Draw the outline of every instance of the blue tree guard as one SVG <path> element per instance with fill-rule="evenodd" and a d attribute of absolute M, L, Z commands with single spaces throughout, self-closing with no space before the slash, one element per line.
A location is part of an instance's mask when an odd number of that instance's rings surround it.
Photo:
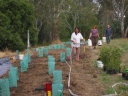
<path fill-rule="evenodd" d="M 28 63 L 30 63 L 31 59 L 30 53 L 27 53 L 26 56 L 27 59 L 28 57 Z"/>
<path fill-rule="evenodd" d="M 56 84 L 62 84 L 62 71 L 58 70 L 54 70 L 56 71 L 53 71 L 53 83 Z"/>
<path fill-rule="evenodd" d="M 71 55 L 71 48 L 66 48 L 66 57 Z"/>
<path fill-rule="evenodd" d="M 52 84 L 52 96 L 63 96 L 63 84 Z"/>
<path fill-rule="evenodd" d="M 55 62 L 55 58 L 51 55 L 49 55 L 48 58 L 48 62 Z"/>
<path fill-rule="evenodd" d="M 23 60 L 20 61 L 21 71 L 22 72 L 27 71 L 28 66 L 28 62 L 27 58 L 24 57 Z"/>
<path fill-rule="evenodd" d="M 18 67 L 11 66 L 10 69 L 10 71 L 15 71 L 16 73 L 17 80 L 19 80 Z"/>
<path fill-rule="evenodd" d="M 9 83 L 10 87 L 17 87 L 17 79 L 16 72 L 14 71 L 9 71 Z"/>
<path fill-rule="evenodd" d="M 55 69 L 55 62 L 48 62 L 48 72 L 49 74 L 53 74 L 53 72 Z"/>
<path fill-rule="evenodd" d="M 54 49 L 58 49 L 57 46 L 57 44 L 54 44 Z"/>
<path fill-rule="evenodd" d="M 47 57 L 48 53 L 48 48 L 44 48 L 43 52 L 45 56 L 46 55 Z"/>
<path fill-rule="evenodd" d="M 38 52 L 39 57 L 43 57 L 43 50 L 44 49 L 40 48 L 39 47 Z"/>
<path fill-rule="evenodd" d="M 4 79 L 0 79 L 0 96 L 10 96 L 9 81 L 8 78 L 2 78 Z"/>
<path fill-rule="evenodd" d="M 65 62 L 65 52 L 61 52 L 60 55 L 60 60 L 61 62 Z"/>

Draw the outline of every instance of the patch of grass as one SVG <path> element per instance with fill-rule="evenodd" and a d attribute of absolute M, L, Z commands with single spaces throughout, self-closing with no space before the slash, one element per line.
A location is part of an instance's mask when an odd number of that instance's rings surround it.
<path fill-rule="evenodd" d="M 103 78 L 102 76 L 102 81 L 105 83 L 109 83 L 110 81 L 110 79 L 109 78 L 104 76 Z"/>
<path fill-rule="evenodd" d="M 110 88 L 107 89 L 107 93 L 110 94 L 114 94 L 115 93 L 114 89 L 110 87 Z"/>
<path fill-rule="evenodd" d="M 113 90 L 112 85 L 114 85 L 116 83 L 122 82 L 127 83 L 127 80 L 124 80 L 121 76 L 117 74 L 112 75 L 106 74 L 104 71 L 100 76 L 102 84 L 103 84 L 106 89 L 105 94 L 105 95 L 108 94 L 114 94 L 115 91 Z M 117 89 L 116 87 L 116 92 L 119 93 L 123 94 L 124 92 L 124 94 L 128 93 L 127 92 L 124 87 L 123 89 L 122 87 L 123 91 L 119 92 L 117 92 L 121 90 L 121 87 L 120 89 Z M 125 96 L 125 95 L 119 95 L 121 96 Z M 127 94 L 126 96 L 127 96 L 128 96 Z M 123 93 L 122 93 L 122 92 L 123 92 Z"/>
<path fill-rule="evenodd" d="M 97 61 L 92 61 L 93 66 L 97 67 Z"/>
<path fill-rule="evenodd" d="M 100 75 L 103 76 L 110 76 L 104 72 Z"/>
<path fill-rule="evenodd" d="M 119 96 L 128 96 L 128 86 L 127 86 L 123 84 L 116 86 L 116 88 L 115 88 L 118 95 Z"/>

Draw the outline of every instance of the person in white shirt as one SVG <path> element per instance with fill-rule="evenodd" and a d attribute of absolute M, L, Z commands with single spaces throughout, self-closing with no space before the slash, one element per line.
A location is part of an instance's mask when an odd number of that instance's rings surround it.
<path fill-rule="evenodd" d="M 76 61 L 80 62 L 79 61 L 79 57 L 80 51 L 80 40 L 83 40 L 85 44 L 85 40 L 82 35 L 79 31 L 78 27 L 75 27 L 75 32 L 73 32 L 71 36 L 71 40 L 72 44 L 71 42 L 72 52 L 72 57 L 75 51 L 76 53 Z"/>

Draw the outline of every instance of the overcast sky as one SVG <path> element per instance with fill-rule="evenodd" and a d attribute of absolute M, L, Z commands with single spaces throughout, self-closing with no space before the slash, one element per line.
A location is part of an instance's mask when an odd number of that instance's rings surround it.
<path fill-rule="evenodd" d="M 97 0 L 94 0 L 92 1 L 96 3 Z"/>

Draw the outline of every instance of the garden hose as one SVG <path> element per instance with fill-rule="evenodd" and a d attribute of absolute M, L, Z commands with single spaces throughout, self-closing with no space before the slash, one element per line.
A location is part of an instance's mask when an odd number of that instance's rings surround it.
<path fill-rule="evenodd" d="M 67 63 L 66 59 L 65 61 L 69 68 L 69 72 L 68 77 L 69 77 L 68 80 L 68 88 L 70 89 L 68 89 L 71 95 L 74 96 L 78 96 L 78 95 L 73 93 L 70 88 L 70 81 L 71 77 L 70 79 L 71 70 L 71 66 Z M 70 52 L 70 61 L 72 65 L 72 57 Z M 85 45 L 84 47 L 84 53 L 85 51 Z M 71 47 L 71 51 L 72 53 L 72 49 Z"/>
<path fill-rule="evenodd" d="M 68 89 L 71 95 L 74 96 L 78 96 L 78 95 L 73 93 L 70 89 L 70 78 L 71 71 L 71 67 L 67 62 L 65 59 L 66 64 L 69 66 L 70 70 L 68 76 L 69 77 L 68 80 L 68 87 L 69 89 Z M 71 56 L 70 55 L 70 57 L 71 57 Z"/>

